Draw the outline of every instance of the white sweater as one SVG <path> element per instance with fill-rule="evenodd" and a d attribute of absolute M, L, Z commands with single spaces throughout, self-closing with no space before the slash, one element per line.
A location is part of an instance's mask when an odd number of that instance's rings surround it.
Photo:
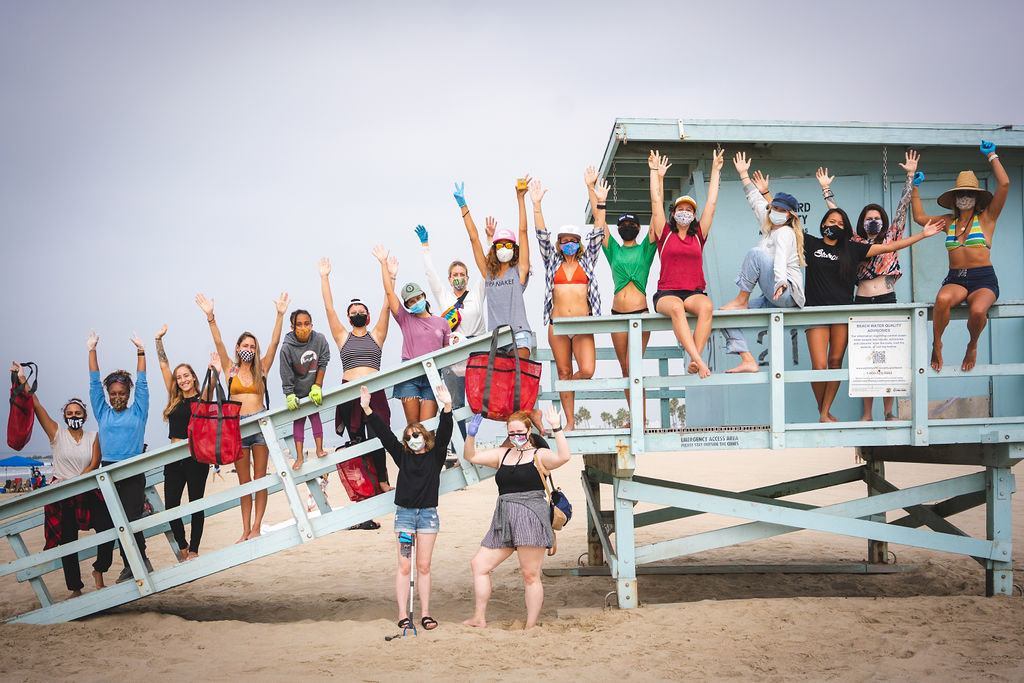
<path fill-rule="evenodd" d="M 488 332 L 484 307 L 483 282 L 479 287 L 474 285 L 473 273 L 471 273 L 467 287 L 468 291 L 460 311 L 463 320 L 454 334 L 458 334 L 461 339 L 482 335 Z M 432 261 L 428 244 L 423 244 L 422 249 L 425 272 L 429 286 L 435 298 L 442 308 L 437 315 L 454 305 L 457 299 L 447 280 L 442 280 L 435 271 Z"/>
<path fill-rule="evenodd" d="M 787 282 L 789 292 L 797 306 L 804 307 L 805 297 L 803 282 L 803 274 L 800 263 L 795 234 L 792 227 L 788 224 L 773 229 L 761 239 L 759 245 L 773 258 L 775 283 Z M 767 217 L 768 203 L 752 183 L 747 183 L 744 187 L 747 199 L 758 220 L 759 225 L 763 225 Z M 771 298 L 775 292 L 765 292 L 764 295 Z"/>

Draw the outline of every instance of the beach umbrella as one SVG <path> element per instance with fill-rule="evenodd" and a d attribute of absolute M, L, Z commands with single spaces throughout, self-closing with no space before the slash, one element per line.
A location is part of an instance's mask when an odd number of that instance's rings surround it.
<path fill-rule="evenodd" d="M 26 467 L 41 466 L 45 463 L 33 459 L 22 456 L 12 456 L 0 460 L 0 467 L 4 467 L 6 479 L 7 468 L 12 467 Z"/>

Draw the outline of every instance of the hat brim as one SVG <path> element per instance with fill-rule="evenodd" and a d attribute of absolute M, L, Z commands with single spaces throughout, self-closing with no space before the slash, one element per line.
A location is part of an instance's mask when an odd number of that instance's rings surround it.
<path fill-rule="evenodd" d="M 696 202 L 689 199 L 681 199 L 672 205 L 673 210 L 681 204 L 687 204 L 691 206 L 696 212 L 697 206 Z"/>
<path fill-rule="evenodd" d="M 944 192 L 936 201 L 942 207 L 951 210 L 955 208 L 955 194 L 958 192 L 964 192 L 968 191 L 976 193 L 976 207 L 978 204 L 987 205 L 991 200 L 994 195 L 986 190 L 973 187 L 962 187 L 958 186 Z"/>

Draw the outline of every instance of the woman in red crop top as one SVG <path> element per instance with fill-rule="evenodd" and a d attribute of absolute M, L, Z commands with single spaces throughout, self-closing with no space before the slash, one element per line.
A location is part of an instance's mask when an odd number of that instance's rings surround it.
<path fill-rule="evenodd" d="M 652 150 L 649 159 L 652 212 L 648 240 L 657 243 L 661 262 L 661 268 L 657 291 L 654 297 L 655 311 L 672 318 L 674 332 L 680 344 L 690 357 L 688 371 L 706 379 L 711 372 L 701 356 L 710 336 L 713 305 L 705 290 L 703 267 L 703 249 L 711 228 L 719 191 L 721 170 L 724 162 L 724 149 L 712 152 L 711 175 L 705 208 L 698 221 L 696 200 L 686 195 L 675 200 L 671 217 L 666 221 L 663 190 L 664 176 L 671 165 L 666 157 Z M 691 332 L 686 319 L 687 312 L 697 316 L 695 327 Z"/>

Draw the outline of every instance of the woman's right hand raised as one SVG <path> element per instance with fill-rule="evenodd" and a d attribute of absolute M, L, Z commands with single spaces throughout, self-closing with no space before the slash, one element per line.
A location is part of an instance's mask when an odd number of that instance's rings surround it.
<path fill-rule="evenodd" d="M 94 330 L 90 330 L 90 333 L 87 339 L 87 348 L 90 352 L 95 350 L 99 340 L 99 336 Z"/>
<path fill-rule="evenodd" d="M 907 173 L 908 177 L 915 175 L 919 161 L 919 154 L 914 150 L 908 150 L 905 154 L 905 162 L 899 164 Z"/>
<path fill-rule="evenodd" d="M 370 404 L 371 395 L 369 389 L 365 385 L 361 385 L 360 388 L 360 398 L 359 396 L 360 405 L 364 410 L 369 408 Z"/>
<path fill-rule="evenodd" d="M 378 244 L 373 247 L 372 252 L 375 258 L 382 264 L 386 264 L 390 251 L 382 245 Z"/>
<path fill-rule="evenodd" d="M 456 182 L 454 184 L 455 188 L 453 195 L 457 203 L 460 208 L 465 208 L 466 206 L 465 194 L 464 190 L 465 182 L 460 183 Z"/>
<path fill-rule="evenodd" d="M 759 193 L 763 195 L 767 193 L 769 189 L 769 182 L 770 176 L 762 174 L 761 170 L 756 170 L 751 177 L 754 184 Z"/>
<path fill-rule="evenodd" d="M 200 293 L 195 296 L 196 303 L 207 316 L 208 318 L 214 314 L 214 299 L 207 299 L 204 294 Z"/>
<path fill-rule="evenodd" d="M 319 262 L 318 272 L 321 277 L 328 277 L 331 272 L 331 265 L 328 257 L 322 257 Z"/>
<path fill-rule="evenodd" d="M 648 159 L 649 169 L 657 172 L 660 178 L 664 178 L 671 165 L 666 155 L 661 155 L 658 150 L 651 150 Z"/>
<path fill-rule="evenodd" d="M 597 181 L 598 175 L 596 169 L 592 164 L 585 169 L 584 177 L 585 183 L 588 187 L 593 187 Z"/>
<path fill-rule="evenodd" d="M 18 380 L 23 384 L 27 383 L 26 377 L 24 373 L 24 370 L 20 364 L 12 361 L 11 372 L 17 373 Z"/>
<path fill-rule="evenodd" d="M 542 189 L 541 181 L 535 180 L 529 184 L 529 191 L 531 202 L 535 205 L 539 205 L 546 194 L 547 190 Z"/>
<path fill-rule="evenodd" d="M 834 175 L 829 176 L 827 168 L 819 167 L 816 173 L 816 177 L 823 191 L 824 190 L 828 189 L 835 177 Z"/>
<path fill-rule="evenodd" d="M 208 367 L 215 372 L 219 372 L 221 368 L 221 362 L 219 354 L 215 351 L 210 353 L 210 362 Z"/>
<path fill-rule="evenodd" d="M 748 159 L 745 152 L 737 152 L 733 159 L 734 166 L 738 173 L 742 176 L 748 172 L 751 164 L 752 159 Z"/>
<path fill-rule="evenodd" d="M 485 235 L 489 245 L 493 241 L 493 237 L 496 230 L 497 224 L 497 220 L 492 216 L 487 216 L 485 220 Z"/>
<path fill-rule="evenodd" d="M 160 330 L 156 333 L 155 338 L 157 340 L 161 340 L 166 333 L 168 329 L 166 323 L 162 325 Z"/>
<path fill-rule="evenodd" d="M 389 256 L 386 263 L 389 274 L 392 279 L 396 278 L 398 273 L 399 267 L 399 262 L 396 256 Z"/>

